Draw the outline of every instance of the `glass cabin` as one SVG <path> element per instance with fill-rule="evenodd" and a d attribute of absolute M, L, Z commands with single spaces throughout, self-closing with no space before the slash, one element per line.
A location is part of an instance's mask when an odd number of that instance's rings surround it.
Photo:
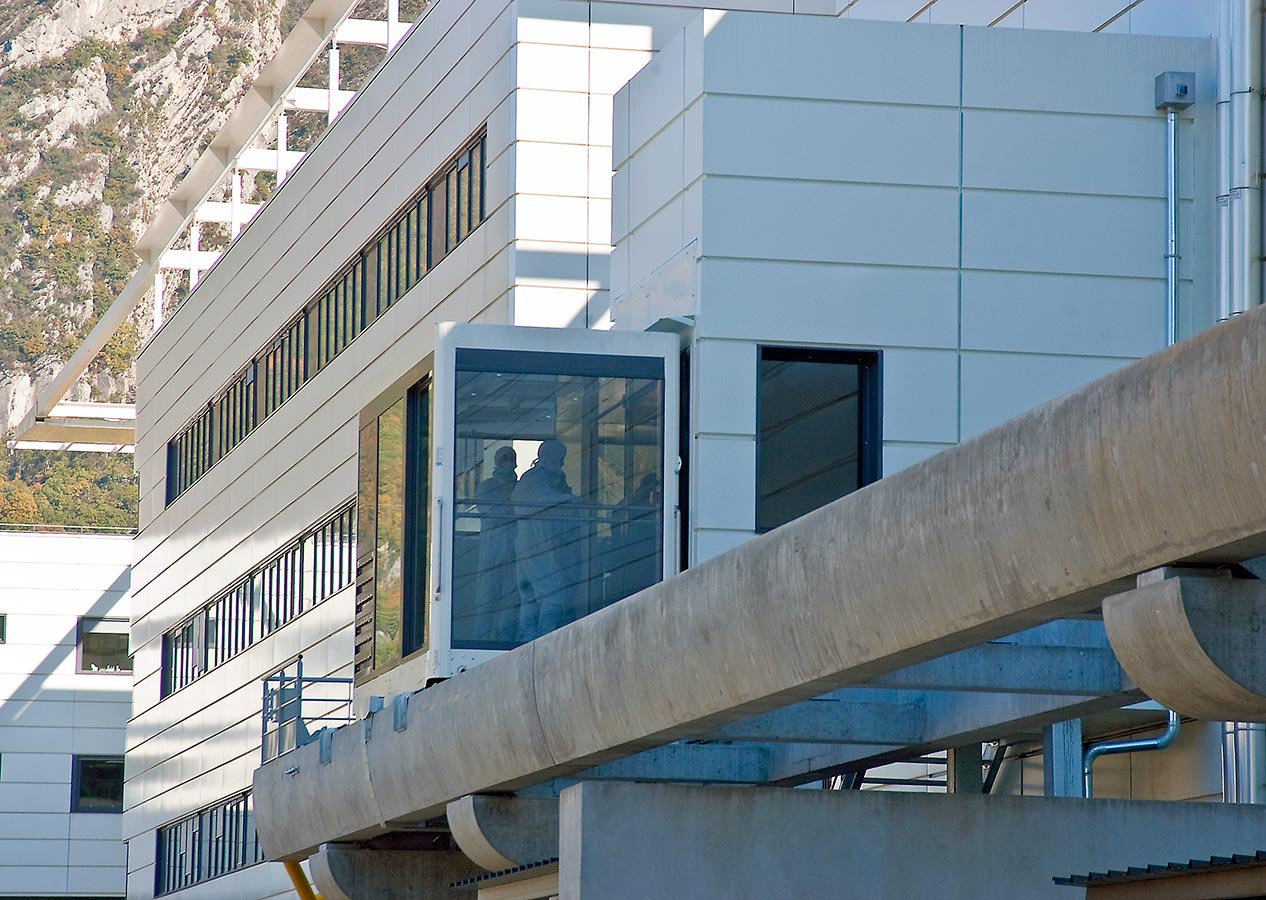
<path fill-rule="evenodd" d="M 358 579 L 358 680 L 415 658 L 423 659 L 426 680 L 443 678 L 534 639 L 633 594 L 677 571 L 678 339 L 662 334 L 452 324 L 441 326 L 432 371 L 361 427 L 361 547 L 361 563 L 373 569 Z M 372 628 L 364 612 L 373 603 Z"/>

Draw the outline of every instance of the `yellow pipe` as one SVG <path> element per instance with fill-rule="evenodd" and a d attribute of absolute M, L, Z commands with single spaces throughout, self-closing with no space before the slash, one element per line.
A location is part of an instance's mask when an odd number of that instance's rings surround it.
<path fill-rule="evenodd" d="M 284 861 L 283 864 L 288 875 L 300 900 L 322 900 L 319 894 L 314 892 L 310 883 L 299 862 L 295 861 Z"/>

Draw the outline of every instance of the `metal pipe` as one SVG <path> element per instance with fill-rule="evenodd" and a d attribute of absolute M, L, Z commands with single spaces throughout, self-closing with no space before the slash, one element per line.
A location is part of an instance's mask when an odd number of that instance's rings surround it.
<path fill-rule="evenodd" d="M 1093 745 L 1086 749 L 1083 760 L 1084 795 L 1088 798 L 1093 796 L 1093 788 L 1092 771 L 1094 762 L 1101 756 L 1157 750 L 1162 750 L 1170 746 L 1178 736 L 1180 728 L 1180 719 L 1178 713 L 1168 709 L 1167 727 L 1161 734 L 1155 738 L 1121 741 L 1108 741 Z"/>
<path fill-rule="evenodd" d="M 1219 23 L 1217 43 L 1217 97 L 1215 107 L 1217 143 L 1216 245 L 1217 249 L 1216 288 L 1218 321 L 1224 321 L 1233 314 L 1231 282 L 1232 278 L 1230 242 L 1231 136 L 1231 112 L 1230 108 L 1232 40 L 1231 36 L 1232 0 L 1219 0 Z"/>
<path fill-rule="evenodd" d="M 1260 305 L 1262 295 L 1261 272 L 1261 192 L 1260 188 L 1262 117 L 1260 93 L 1262 56 L 1261 49 L 1261 10 L 1260 3 L 1241 0 L 1234 4 L 1231 19 L 1231 90 L 1229 95 L 1231 164 L 1230 173 L 1230 235 L 1231 313 L 1238 314 Z"/>
<path fill-rule="evenodd" d="M 1166 111 L 1167 143 L 1166 164 L 1166 346 L 1172 346 L 1177 340 L 1178 248 L 1178 196 L 1177 185 L 1178 117 L 1177 110 L 1171 108 Z"/>
<path fill-rule="evenodd" d="M 300 900 L 318 900 L 318 896 L 313 889 L 301 867 L 299 862 L 288 860 L 283 863 L 285 869 Z"/>
<path fill-rule="evenodd" d="M 1223 783 L 1224 801 L 1230 803 L 1263 803 L 1263 751 L 1266 746 L 1266 724 L 1250 722 L 1224 722 L 1222 737 Z"/>

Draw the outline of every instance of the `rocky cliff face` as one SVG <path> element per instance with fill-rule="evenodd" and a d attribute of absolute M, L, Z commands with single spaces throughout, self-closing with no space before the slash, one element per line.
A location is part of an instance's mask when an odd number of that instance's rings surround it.
<path fill-rule="evenodd" d="M 302 3 L 284 0 L 62 0 L 53 3 L 10 0 L 0 15 L 0 290 L 0 428 L 8 431 L 21 418 L 34 388 L 54 372 L 133 273 L 137 262 L 130 249 L 157 207 L 187 170 L 280 42 Z M 134 323 L 119 334 L 72 393 L 74 399 L 129 400 L 133 387 L 130 360 L 139 335 Z M 149 313 L 138 309 L 135 321 L 146 321 Z"/>
<path fill-rule="evenodd" d="M 4 438 L 27 412 L 39 387 L 50 379 L 133 274 L 138 263 L 132 248 L 159 206 L 196 159 L 307 4 L 305 0 L 8 0 L 0 5 L 0 434 Z M 16 451 L 0 460 L 0 522 L 125 525 L 134 520 L 136 487 L 130 460 L 83 453 L 59 457 Z M 70 399 L 131 400 L 135 389 L 131 360 L 152 310 L 139 308 L 71 392 Z M 204 230 L 203 249 L 213 249 L 227 237 L 212 227 Z M 171 305 L 183 289 L 173 283 L 165 300 Z M 268 184 L 251 184 L 247 192 L 267 191 Z"/>
<path fill-rule="evenodd" d="M 39 388 L 53 377 L 137 269 L 134 244 L 159 207 L 202 152 L 310 0 L 3 0 L 0 4 L 0 441 L 25 417 Z M 0 528 L 11 522 L 123 525 L 135 522 L 136 486 L 130 457 L 5 452 L 0 444 Z M 126 401 L 134 398 L 133 356 L 153 313 L 144 300 L 72 390 L 68 399 Z M 382 58 L 381 49 L 345 46 L 342 50 L 342 88 L 358 88 Z M 324 129 L 324 113 L 291 116 L 289 147 L 304 150 Z M 262 200 L 272 189 L 272 175 L 260 175 L 244 184 L 244 200 Z M 224 227 L 203 225 L 201 250 L 219 250 L 229 239 Z M 385 0 L 362 0 L 353 16 L 382 19 Z M 177 305 L 188 288 L 169 277 L 164 306 Z M 408 22 L 420 15 L 426 0 L 401 0 L 401 18 Z M 304 83 L 322 85 L 327 61 L 319 58 Z"/>

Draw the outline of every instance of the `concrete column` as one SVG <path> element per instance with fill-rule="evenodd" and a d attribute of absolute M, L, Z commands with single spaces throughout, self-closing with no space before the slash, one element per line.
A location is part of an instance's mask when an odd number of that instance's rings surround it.
<path fill-rule="evenodd" d="M 240 234 L 242 226 L 241 215 L 242 193 L 242 177 L 240 171 L 235 169 L 230 176 L 231 193 L 230 200 L 230 223 L 231 239 L 235 240 Z"/>
<path fill-rule="evenodd" d="M 979 794 L 983 793 L 982 750 L 979 742 L 962 747 L 950 749 L 947 754 L 947 793 Z"/>
<path fill-rule="evenodd" d="M 328 51 L 328 104 L 327 121 L 331 125 L 341 111 L 337 98 L 339 89 L 340 71 L 340 54 L 337 44 L 332 42 Z"/>
<path fill-rule="evenodd" d="M 275 172 L 278 188 L 282 184 L 288 172 L 284 165 L 284 154 L 287 149 L 287 116 L 283 113 L 277 117 L 277 154 Z"/>
<path fill-rule="evenodd" d="M 1043 731 L 1043 760 L 1044 792 L 1047 797 L 1080 797 L 1084 795 L 1082 762 L 1083 756 L 1082 722 L 1078 719 L 1046 725 Z"/>
<path fill-rule="evenodd" d="M 152 333 L 156 333 L 162 325 L 164 312 L 163 307 L 165 288 L 165 280 L 161 268 L 155 268 L 153 275 L 153 289 L 154 305 L 152 317 Z"/>
<path fill-rule="evenodd" d="M 399 18 L 399 0 L 387 0 L 386 10 L 388 39 L 388 53 L 393 48 L 403 35 L 403 30 Z"/>
<path fill-rule="evenodd" d="M 196 254 L 200 248 L 200 224 L 195 221 L 189 225 L 189 245 L 191 253 Z M 199 282 L 200 272 L 195 263 L 191 258 L 189 272 L 189 289 L 191 293 L 197 286 Z"/>

